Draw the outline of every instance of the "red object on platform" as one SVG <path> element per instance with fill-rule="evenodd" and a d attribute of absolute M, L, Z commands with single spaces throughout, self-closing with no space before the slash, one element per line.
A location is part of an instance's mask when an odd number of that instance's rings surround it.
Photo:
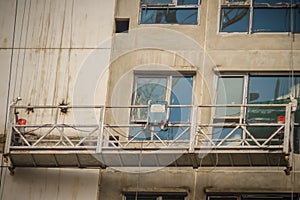
<path fill-rule="evenodd" d="M 20 125 L 26 125 L 27 121 L 24 119 L 20 118 L 19 120 L 18 118 L 17 124 Z"/>
<path fill-rule="evenodd" d="M 277 119 L 277 123 L 285 123 L 285 117 L 283 116 L 278 116 Z"/>

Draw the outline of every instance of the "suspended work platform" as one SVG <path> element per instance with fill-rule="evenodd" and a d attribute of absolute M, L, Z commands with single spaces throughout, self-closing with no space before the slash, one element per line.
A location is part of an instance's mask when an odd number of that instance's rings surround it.
<path fill-rule="evenodd" d="M 145 110 L 145 106 L 120 106 L 116 107 L 98 106 L 11 106 L 11 111 L 9 132 L 6 143 L 5 154 L 9 159 L 11 167 L 77 167 L 81 168 L 130 167 L 161 167 L 168 166 L 183 167 L 240 166 L 282 166 L 289 167 L 289 155 L 291 150 L 293 125 L 293 109 L 292 104 L 245 104 L 241 105 L 195 105 L 167 106 L 166 122 L 159 122 L 157 126 L 146 121 L 136 121 L 133 116 L 138 108 Z M 188 110 L 190 116 L 187 120 L 173 121 L 171 116 L 175 109 Z M 238 114 L 234 116 L 218 112 L 238 107 Z"/>

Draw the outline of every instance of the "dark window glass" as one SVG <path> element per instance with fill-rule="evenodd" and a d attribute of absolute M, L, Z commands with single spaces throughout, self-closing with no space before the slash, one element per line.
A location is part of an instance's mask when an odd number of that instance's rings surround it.
<path fill-rule="evenodd" d="M 158 198 L 154 195 L 136 195 L 138 196 L 134 195 L 126 195 L 126 200 L 155 200 Z"/>
<path fill-rule="evenodd" d="M 293 12 L 294 17 L 293 20 L 293 24 L 294 24 L 293 28 L 293 32 L 296 33 L 300 33 L 300 7 L 299 7 L 297 8 L 296 8 L 292 10 Z"/>
<path fill-rule="evenodd" d="M 254 0 L 254 4 L 261 4 L 276 5 L 289 4 L 293 3 L 291 4 L 299 4 L 300 2 L 300 0 Z"/>
<path fill-rule="evenodd" d="M 222 8 L 221 13 L 220 31 L 223 32 L 248 32 L 249 20 L 249 8 Z"/>
<path fill-rule="evenodd" d="M 141 0 L 142 4 L 171 4 L 172 2 L 172 0 L 142 0 L 142 2 Z"/>
<path fill-rule="evenodd" d="M 186 194 L 182 194 L 178 193 L 180 194 L 142 194 L 134 195 L 136 194 L 124 195 L 126 196 L 126 200 L 157 200 L 158 198 L 164 200 L 184 200 L 184 199 L 186 196 Z"/>
<path fill-rule="evenodd" d="M 252 31 L 255 32 L 289 32 L 290 30 L 290 9 L 288 8 L 254 8 L 253 13 L 253 26 Z"/>
<path fill-rule="evenodd" d="M 229 2 L 246 2 L 246 0 L 226 0 Z"/>
<path fill-rule="evenodd" d="M 224 196 L 222 197 L 209 197 L 208 200 L 236 200 L 239 198 L 235 197 Z"/>
<path fill-rule="evenodd" d="M 198 4 L 198 0 L 177 0 L 177 5 L 197 5 Z"/>
<path fill-rule="evenodd" d="M 116 29 L 116 33 L 127 33 L 129 29 L 129 19 L 115 19 Z"/>
<path fill-rule="evenodd" d="M 294 96 L 298 101 L 298 105 L 297 109 L 295 113 L 295 121 L 297 125 L 300 121 L 300 109 L 299 105 L 300 95 L 300 77 L 293 78 L 285 76 L 258 76 L 254 77 L 250 77 L 249 82 L 248 103 L 252 104 L 285 104 L 290 102 L 289 96 Z M 252 107 L 247 109 L 247 122 L 276 123 L 279 116 L 285 116 L 285 107 Z M 252 127 L 248 130 L 257 138 L 267 138 L 277 130 L 273 127 Z M 299 131 L 296 124 L 295 129 L 295 134 L 297 135 Z M 281 141 L 273 143 L 271 144 L 280 144 Z M 278 135 L 278 139 L 282 139 L 280 135 Z M 297 143 L 294 144 L 297 145 Z"/>
<path fill-rule="evenodd" d="M 233 130 L 235 129 L 233 128 L 224 127 L 222 128 L 213 128 L 213 139 L 216 145 L 229 146 L 236 146 L 240 145 L 242 136 L 242 129 Z M 226 136 L 227 137 L 226 142 L 222 142 L 222 138 L 223 140 Z M 230 135 L 228 138 L 229 133 Z"/>
<path fill-rule="evenodd" d="M 162 9 L 143 8 L 142 10 L 141 23 L 144 24 L 197 24 L 198 12 L 198 8 L 190 8 L 178 9 L 174 8 Z"/>

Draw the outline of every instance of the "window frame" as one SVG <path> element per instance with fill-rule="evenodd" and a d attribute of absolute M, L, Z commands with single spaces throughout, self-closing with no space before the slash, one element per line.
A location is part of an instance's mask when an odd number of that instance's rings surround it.
<path fill-rule="evenodd" d="M 214 193 L 210 194 L 207 194 L 206 196 L 206 200 L 211 200 L 211 198 L 218 198 L 221 200 L 223 199 L 236 198 L 236 200 L 242 200 L 255 199 L 257 198 L 259 200 L 267 198 L 267 199 L 272 198 L 280 198 L 289 199 L 293 197 L 298 199 L 300 196 L 300 194 L 298 193 L 291 194 L 289 193 L 218 193 Z"/>
<path fill-rule="evenodd" d="M 198 0 L 198 2 L 197 4 L 179 5 L 178 6 L 178 1 L 180 0 L 170 0 L 173 2 L 169 4 L 159 4 L 161 3 L 153 4 L 149 4 L 141 2 L 144 0 L 140 0 L 139 11 L 138 24 L 141 25 L 198 25 L 200 20 L 200 6 L 202 2 L 202 0 Z M 147 10 L 148 9 L 167 10 L 171 9 L 175 10 L 194 9 L 192 8 L 196 9 L 197 7 L 197 18 L 196 23 L 142 23 L 142 15 L 143 9 Z"/>
<path fill-rule="evenodd" d="M 155 200 L 164 200 L 163 197 L 165 195 L 167 195 L 171 197 L 173 196 L 171 195 L 176 196 L 182 196 L 182 200 L 188 200 L 188 193 L 186 192 L 138 192 L 139 195 L 142 195 L 152 197 L 157 199 Z M 123 193 L 123 200 L 127 200 L 127 197 L 126 196 L 132 195 L 136 195 L 136 192 L 125 192 L 127 193 Z"/>
<path fill-rule="evenodd" d="M 286 33 L 300 34 L 300 30 L 297 31 L 293 29 L 295 29 L 297 25 L 291 23 L 295 21 L 295 15 L 294 10 L 300 9 L 300 1 L 293 4 L 273 4 L 255 3 L 255 0 L 240 0 L 235 1 L 225 0 L 219 0 L 219 8 L 218 27 L 217 29 L 219 34 L 288 34 Z M 288 31 L 272 31 L 274 30 L 266 31 L 254 31 L 254 15 L 255 9 L 290 9 L 287 27 Z M 223 9 L 231 9 L 229 8 L 236 9 L 243 9 L 247 8 L 249 13 L 249 17 L 247 26 L 248 30 L 246 31 L 222 31 L 222 27 L 223 23 L 222 24 L 223 16 Z"/>
<path fill-rule="evenodd" d="M 189 71 L 191 72 L 139 72 L 135 72 L 133 82 L 134 80 L 133 86 L 131 102 L 131 106 L 141 105 L 140 104 L 136 104 L 137 93 L 138 87 L 138 79 L 141 78 L 166 78 L 166 88 L 164 101 L 165 101 L 169 104 L 167 105 L 172 105 L 172 103 L 171 102 L 172 96 L 172 92 L 173 86 L 172 88 L 173 79 L 177 77 L 190 77 L 192 78 L 192 82 L 191 95 L 192 95 L 190 105 L 194 105 L 195 80 L 196 76 L 195 72 Z M 131 109 L 130 114 L 130 123 L 140 123 L 142 124 L 147 123 L 147 119 L 143 120 L 135 119 L 134 114 L 134 109 Z M 167 120 L 169 121 L 171 117 L 171 109 L 167 109 Z M 191 118 L 192 112 L 190 112 L 189 121 L 184 123 L 190 123 L 191 122 Z M 176 122 L 178 123 L 182 123 L 184 122 Z M 173 105 L 177 105 L 178 104 L 173 104 Z"/>
<path fill-rule="evenodd" d="M 215 96 L 216 96 L 215 100 L 215 104 L 218 105 L 218 101 L 217 97 L 218 93 L 218 83 L 220 78 L 223 77 L 244 77 L 244 81 L 243 100 L 243 104 L 251 104 L 250 100 L 249 102 L 251 87 L 250 89 L 251 76 L 252 78 L 263 77 L 286 77 L 286 78 L 290 77 L 290 74 L 286 73 L 279 73 L 273 72 L 275 73 L 260 73 L 242 74 L 244 73 L 238 74 L 235 73 L 231 74 L 227 74 L 229 73 L 224 74 L 216 75 L 215 86 L 215 92 L 216 90 Z M 293 144 L 294 148 L 294 153 L 295 153 L 299 154 L 300 152 L 300 118 L 295 118 L 294 129 L 294 133 L 291 134 L 293 134 L 295 139 Z M 239 118 L 240 123 L 248 123 L 249 121 L 248 120 L 252 118 L 250 117 L 249 116 L 248 109 L 244 107 L 243 114 L 244 115 L 240 115 L 240 120 Z M 212 109 L 212 123 L 216 122 L 216 118 L 218 120 L 216 113 L 216 109 Z M 300 78 L 300 73 L 295 73 L 293 76 L 294 79 L 296 78 Z M 298 100 L 298 106 L 296 112 L 300 112 L 300 103 Z M 227 119 L 232 120 L 238 120 L 229 116 L 228 117 Z M 296 93 L 296 94 L 295 98 L 299 99 L 299 95 L 300 93 Z M 295 80 L 292 80 L 293 84 Z M 280 100 L 285 100 L 283 99 L 277 99 Z M 289 87 L 293 87 L 295 86 L 291 86 Z M 225 120 L 225 117 L 224 119 L 221 120 Z"/>

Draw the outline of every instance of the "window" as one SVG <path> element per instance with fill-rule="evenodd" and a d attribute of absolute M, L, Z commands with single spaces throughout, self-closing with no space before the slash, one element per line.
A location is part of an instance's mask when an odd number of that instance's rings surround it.
<path fill-rule="evenodd" d="M 223 0 L 223 4 L 221 5 L 221 9 L 220 32 L 244 32 L 248 33 L 269 32 L 287 32 L 300 33 L 300 0 Z"/>
<path fill-rule="evenodd" d="M 129 27 L 129 19 L 127 18 L 125 19 L 115 19 L 115 24 L 116 28 L 115 32 L 118 33 L 128 33 Z"/>
<path fill-rule="evenodd" d="M 243 76 L 220 76 L 218 80 L 217 97 L 217 104 L 244 104 L 242 103 L 251 104 L 285 104 L 290 102 L 290 95 L 297 99 L 298 103 L 297 109 L 295 113 L 295 151 L 299 152 L 299 142 L 300 130 L 299 126 L 300 122 L 300 77 L 299 75 L 292 77 L 282 75 L 282 76 L 247 75 Z M 222 120 L 223 121 L 233 123 L 276 123 L 278 119 L 277 116 L 285 116 L 285 109 L 282 107 L 252 107 L 242 110 L 244 108 L 236 107 L 220 107 L 216 109 L 214 121 Z M 255 138 L 268 138 L 274 131 L 272 127 L 249 127 Z M 213 138 L 224 138 L 233 128 L 215 128 L 213 134 Z M 231 137 L 233 137 L 229 139 L 241 137 L 241 130 L 237 130 Z"/>
<path fill-rule="evenodd" d="M 141 14 L 140 23 L 143 24 L 198 24 L 198 8 L 199 0 L 141 0 Z"/>
<path fill-rule="evenodd" d="M 167 104 L 174 106 L 167 110 L 167 121 L 174 124 L 174 123 L 187 124 L 187 127 L 171 127 L 164 130 L 158 130 L 157 135 L 162 139 L 168 140 L 176 138 L 181 132 L 187 128 L 190 122 L 191 107 L 187 106 L 192 104 L 193 90 L 193 75 L 182 75 L 178 74 L 172 75 L 154 75 L 136 74 L 133 94 L 132 105 L 136 105 L 143 106 L 147 107 L 150 102 L 167 102 Z M 148 119 L 148 108 L 134 108 L 131 112 L 131 123 L 141 123 L 146 124 Z M 157 139 L 159 138 L 148 137 L 149 134 L 145 133 L 140 135 L 137 139 Z M 137 135 L 136 134 L 141 131 L 138 129 L 133 129 L 131 132 L 131 136 Z M 189 132 L 187 130 L 185 134 L 181 135 L 182 138 L 188 139 Z M 185 105 L 184 107 L 180 107 L 180 105 Z"/>
<path fill-rule="evenodd" d="M 297 199 L 299 198 L 299 194 L 238 194 L 240 195 L 234 194 L 236 195 L 209 195 L 207 196 L 207 200 L 267 200 L 284 200 Z"/>
<path fill-rule="evenodd" d="M 155 194 L 151 193 L 144 193 L 146 194 L 138 193 L 139 194 L 133 193 L 129 193 L 124 195 L 125 196 L 125 200 L 186 200 L 187 193 L 156 193 Z"/>

